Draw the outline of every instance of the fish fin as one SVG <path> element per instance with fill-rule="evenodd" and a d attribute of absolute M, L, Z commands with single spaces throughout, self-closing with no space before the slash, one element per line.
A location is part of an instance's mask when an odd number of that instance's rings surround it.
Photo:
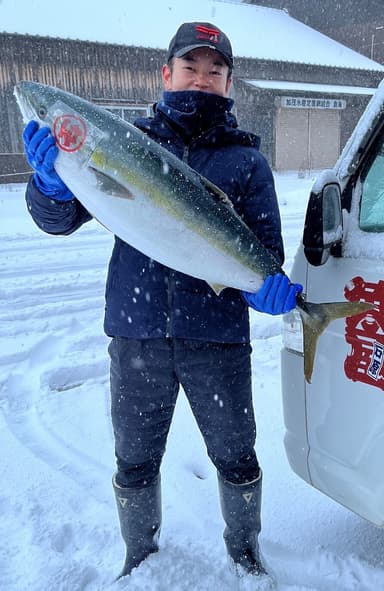
<path fill-rule="evenodd" d="M 215 293 L 216 295 L 220 295 L 220 293 L 228 286 L 224 286 L 219 284 L 214 284 L 208 283 L 208 284 Z"/>
<path fill-rule="evenodd" d="M 97 188 L 109 195 L 120 198 L 125 199 L 134 200 L 135 198 L 133 194 L 126 188 L 121 185 L 114 179 L 102 172 L 99 171 L 91 166 L 96 177 L 97 184 Z"/>
<path fill-rule="evenodd" d="M 299 308 L 303 326 L 304 366 L 304 373 L 307 383 L 311 383 L 313 369 L 318 339 L 326 328 L 333 320 L 365 313 L 376 306 L 372 304 L 364 302 L 340 302 L 322 303 L 318 304 L 309 302 L 302 302 Z"/>
<path fill-rule="evenodd" d="M 105 156 L 100 150 L 95 149 L 89 159 L 87 165 L 95 173 L 98 188 L 105 193 L 114 197 L 132 200 L 135 199 L 134 195 L 125 187 L 123 186 L 108 172 L 104 162 Z"/>
<path fill-rule="evenodd" d="M 215 198 L 229 206 L 233 208 L 233 204 L 231 200 L 229 199 L 228 195 L 213 183 L 204 177 L 200 175 L 200 180 L 201 182 L 204 186 Z"/>

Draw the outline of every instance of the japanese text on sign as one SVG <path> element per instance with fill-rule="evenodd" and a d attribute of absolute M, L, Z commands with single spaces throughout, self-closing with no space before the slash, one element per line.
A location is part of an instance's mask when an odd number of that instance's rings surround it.
<path fill-rule="evenodd" d="M 371 361 L 367 373 L 368 375 L 375 380 L 378 380 L 383 363 L 384 359 L 384 348 L 382 344 L 376 341 L 373 344 L 373 352 L 371 357 Z"/>
<path fill-rule="evenodd" d="M 295 108 L 318 109 L 346 109 L 346 101 L 341 99 L 319 98 L 297 97 L 288 97 L 286 96 L 281 98 L 282 106 L 286 108 Z"/>

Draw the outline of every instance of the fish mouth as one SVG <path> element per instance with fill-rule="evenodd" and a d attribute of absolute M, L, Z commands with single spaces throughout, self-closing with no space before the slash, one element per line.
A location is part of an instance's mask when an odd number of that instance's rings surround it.
<path fill-rule="evenodd" d="M 26 83 L 22 81 L 16 84 L 14 88 L 14 95 L 21 111 L 24 122 L 26 123 L 36 117 L 36 113 L 29 98 L 25 87 Z"/>

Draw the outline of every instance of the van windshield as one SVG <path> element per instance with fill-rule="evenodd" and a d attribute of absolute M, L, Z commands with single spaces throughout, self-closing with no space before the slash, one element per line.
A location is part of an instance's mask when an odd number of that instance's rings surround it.
<path fill-rule="evenodd" d="M 361 229 L 368 232 L 380 232 L 384 231 L 384 138 L 382 138 L 376 148 L 376 154 L 371 162 L 370 166 L 362 176 L 362 193 L 360 209 L 360 217 L 359 224 Z"/>

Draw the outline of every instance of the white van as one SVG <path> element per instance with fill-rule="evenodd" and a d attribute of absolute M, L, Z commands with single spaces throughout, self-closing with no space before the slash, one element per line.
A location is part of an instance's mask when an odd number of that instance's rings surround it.
<path fill-rule="evenodd" d="M 295 258 L 290 280 L 303 284 L 306 301 L 331 302 L 357 299 L 375 304 L 375 309 L 360 315 L 332 322 L 319 339 L 311 382 L 307 383 L 304 377 L 303 349 L 301 319 L 296 311 L 283 317 L 282 384 L 284 415 L 286 431 L 285 448 L 292 469 L 303 479 L 338 502 L 379 526 L 384 526 L 384 216 L 384 83 L 382 83 L 370 102 L 334 168 L 323 172 L 315 182 L 309 198 L 302 241 Z"/>

